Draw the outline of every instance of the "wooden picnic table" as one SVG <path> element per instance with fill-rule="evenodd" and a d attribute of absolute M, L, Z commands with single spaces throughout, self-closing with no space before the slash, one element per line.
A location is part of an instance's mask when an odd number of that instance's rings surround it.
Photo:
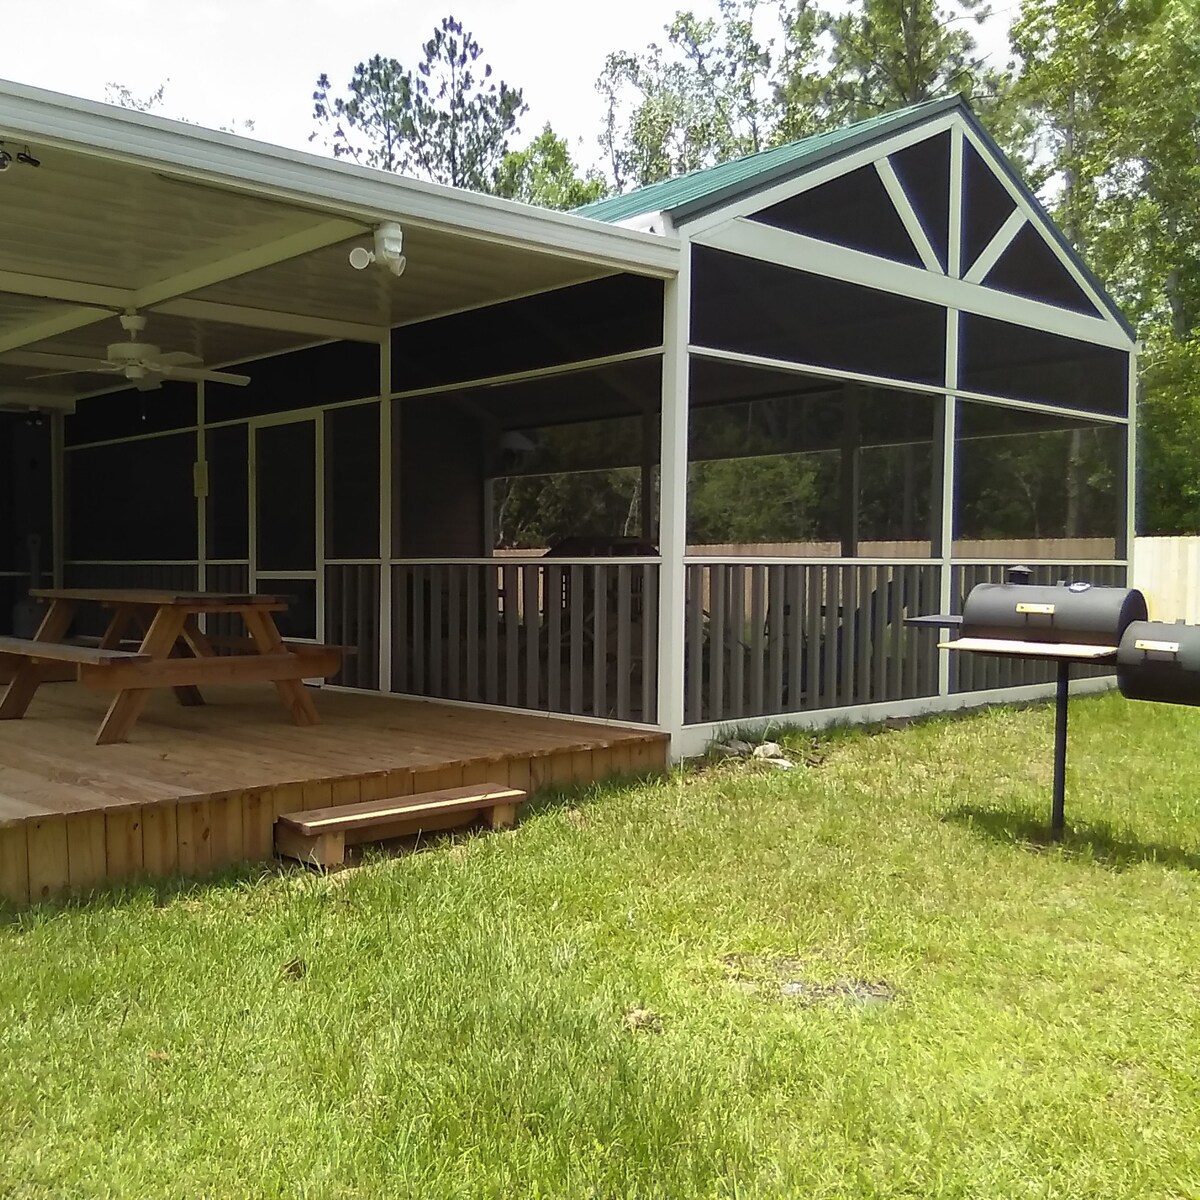
<path fill-rule="evenodd" d="M 341 666 L 341 648 L 284 642 L 273 615 L 287 609 L 287 600 L 273 595 L 140 589 L 30 588 L 30 596 L 48 602 L 48 608 L 33 639 L 0 637 L 0 656 L 17 661 L 16 672 L 0 700 L 0 719 L 22 718 L 52 664 L 74 663 L 81 685 L 115 691 L 96 738 L 97 745 L 126 741 L 152 689 L 170 687 L 184 706 L 204 704 L 200 686 L 207 683 L 273 682 L 296 725 L 318 724 L 316 709 L 301 680 L 334 675 Z M 111 611 L 107 627 L 96 647 L 65 640 L 80 605 L 97 604 Z M 241 638 L 209 638 L 199 626 L 199 614 L 235 614 L 241 618 L 248 636 Z M 132 634 L 138 648 L 123 649 Z"/>

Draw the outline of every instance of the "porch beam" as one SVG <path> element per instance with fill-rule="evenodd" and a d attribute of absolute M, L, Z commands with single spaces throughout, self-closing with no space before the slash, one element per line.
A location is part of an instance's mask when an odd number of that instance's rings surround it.
<path fill-rule="evenodd" d="M 181 298 L 154 305 L 151 311 L 167 315 L 252 328 L 295 333 L 313 337 L 378 344 L 387 336 L 388 331 L 382 327 L 351 321 L 189 298 Z"/>
<path fill-rule="evenodd" d="M 127 308 L 146 309 L 202 288 L 226 281 L 330 245 L 361 233 L 364 227 L 361 223 L 342 219 L 332 219 L 275 237 L 256 246 L 237 251 L 215 260 L 198 264 L 156 282 L 128 292 L 121 290 Z M 85 305 L 68 309 L 51 317 L 44 317 L 0 335 L 0 354 L 96 323 L 113 315 L 111 309 Z"/>
<path fill-rule="evenodd" d="M 66 302 L 79 305 L 107 307 L 117 311 L 130 307 L 133 301 L 133 290 L 105 285 L 86 283 L 0 269 L 0 292 L 35 298 Z"/>
<path fill-rule="evenodd" d="M 1122 328 L 1111 322 L 1046 303 L 989 288 L 749 220 L 739 218 L 694 238 L 701 244 L 740 255 L 942 306 L 1091 343 L 1129 351 L 1134 344 Z"/>

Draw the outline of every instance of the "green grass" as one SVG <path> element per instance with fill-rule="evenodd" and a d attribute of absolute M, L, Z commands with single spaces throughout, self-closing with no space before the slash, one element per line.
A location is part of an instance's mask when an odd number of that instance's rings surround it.
<path fill-rule="evenodd" d="M 1049 807 L 1051 709 L 999 710 L 897 730 L 786 737 L 813 765 L 788 773 L 733 766 L 564 794 L 536 807 L 513 834 L 460 837 L 325 878 L 298 870 L 102 895 L 80 904 L 7 914 L 0 936 L 0 1196 L 579 1197 L 1196 1197 L 1200 1188 L 1200 711 L 1130 704 L 1110 694 L 1073 704 L 1065 847 L 1040 842 Z M 863 1005 L 841 995 L 858 982 L 887 984 L 895 999 Z M 800 982 L 814 1002 L 782 995 L 784 982 Z"/>

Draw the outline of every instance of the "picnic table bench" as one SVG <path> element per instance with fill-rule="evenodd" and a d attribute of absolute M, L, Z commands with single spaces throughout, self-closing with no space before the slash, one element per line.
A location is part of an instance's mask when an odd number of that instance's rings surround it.
<path fill-rule="evenodd" d="M 80 685 L 115 692 L 96 737 L 97 745 L 126 741 L 152 689 L 171 687 L 182 705 L 203 705 L 203 684 L 273 682 L 295 724 L 317 725 L 319 717 L 302 680 L 335 675 L 341 666 L 341 647 L 284 642 L 273 615 L 287 609 L 286 600 L 272 595 L 131 589 L 31 589 L 30 595 L 50 604 L 33 639 L 0 637 L 0 658 L 16 663 L 16 672 L 0 700 L 0 720 L 21 718 L 47 675 L 48 664 L 73 663 Z M 197 618 L 204 613 L 230 613 L 240 616 L 248 633 L 228 653 L 219 653 L 219 646 L 202 631 Z M 65 640 L 79 605 L 96 603 L 112 612 L 98 646 Z M 142 634 L 136 650 L 123 649 L 128 635 L 137 628 Z"/>

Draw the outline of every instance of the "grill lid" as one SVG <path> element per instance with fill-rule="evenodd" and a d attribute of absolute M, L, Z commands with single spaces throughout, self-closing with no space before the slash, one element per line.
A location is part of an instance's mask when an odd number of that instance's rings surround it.
<path fill-rule="evenodd" d="M 1103 647 L 1114 652 L 1130 622 L 1147 620 L 1147 607 L 1143 594 L 1137 589 L 1101 586 L 1080 581 L 1049 586 L 1019 583 L 981 584 L 972 589 L 963 608 L 962 639 L 1002 640 L 1009 643 L 1023 643 Z M 1009 652 L 1022 653 L 1014 644 Z"/>

